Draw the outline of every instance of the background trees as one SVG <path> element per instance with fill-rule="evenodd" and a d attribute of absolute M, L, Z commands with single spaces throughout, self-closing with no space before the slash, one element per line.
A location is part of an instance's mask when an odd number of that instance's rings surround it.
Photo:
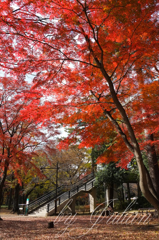
<path fill-rule="evenodd" d="M 53 112 L 56 108 L 56 122 L 72 125 L 76 128 L 63 143 L 63 147 L 80 139 L 76 135 L 80 135 L 81 146 L 91 147 L 108 141 L 112 138 L 112 144 L 98 160 L 102 162 L 111 160 L 116 161 L 121 160 L 121 166 L 126 167 L 131 158 L 135 156 L 139 169 L 141 190 L 145 196 L 159 212 L 158 182 L 155 177 L 156 173 L 148 172 L 143 163 L 142 151 L 146 151 L 151 155 L 150 162 L 154 170 L 155 166 L 158 175 L 159 171 L 157 159 L 154 153 L 158 151 L 158 83 L 157 79 L 158 71 L 158 50 L 157 46 L 158 34 L 157 27 L 158 5 L 156 0 L 132 1 L 79 0 L 46 2 L 14 1 L 4 2 L 1 11 L 2 38 L 1 42 L 6 44 L 1 50 L 2 60 L 1 66 L 17 73 L 20 82 L 25 79 L 25 74 L 34 73 L 33 89 L 38 88 L 46 94 L 53 96 L 45 102 L 47 109 L 47 117 L 54 119 Z M 145 137 L 145 130 L 147 135 L 152 137 Z M 150 150 L 146 147 L 150 145 Z"/>
<path fill-rule="evenodd" d="M 8 172 L 8 176 L 6 180 L 5 190 L 4 194 L 5 200 L 11 210 L 12 203 L 16 202 L 15 201 L 14 193 L 16 189 L 17 198 L 17 202 L 25 204 L 28 197 L 31 201 L 59 187 L 64 187 L 62 188 L 66 190 L 81 179 L 82 175 L 88 174 L 89 171 L 91 171 L 91 165 L 90 156 L 86 149 L 80 149 L 76 146 L 71 146 L 69 149 L 60 151 L 56 148 L 54 141 L 49 141 L 49 146 L 38 149 L 32 157 L 32 163 L 39 169 L 40 175 L 35 170 L 34 166 L 32 166 L 25 172 L 21 169 L 21 187 L 18 183 L 16 178 L 14 178 L 14 173 L 12 169 Z"/>
<path fill-rule="evenodd" d="M 120 168 L 121 167 L 116 167 L 116 165 L 114 162 L 110 162 L 110 163 L 104 166 L 103 167 L 103 168 L 98 171 L 96 175 L 96 186 L 103 185 L 104 182 L 104 187 L 110 189 L 110 200 L 113 200 L 114 198 L 114 190 L 117 191 L 118 197 L 121 201 L 124 201 L 122 185 L 123 184 L 125 179 L 126 179 L 126 175 L 127 175 L 125 170 Z M 113 202 L 111 202 L 112 207 L 113 206 Z"/>
<path fill-rule="evenodd" d="M 79 149 L 77 145 L 73 145 L 68 148 L 69 149 L 64 149 L 60 151 L 57 149 L 53 152 L 51 146 L 47 146 L 45 153 L 46 155 L 46 160 L 45 162 L 43 158 L 41 162 L 37 157 L 38 164 L 43 173 L 47 176 L 48 179 L 54 187 L 52 188 L 55 188 L 57 183 L 59 187 L 60 186 L 70 186 L 79 181 L 80 177 L 90 171 L 91 171 L 91 165 L 90 156 L 87 150 L 83 148 L 84 149 Z"/>
<path fill-rule="evenodd" d="M 41 94 L 37 91 L 30 91 L 30 86 L 24 83 L 23 85 L 19 86 L 19 82 L 11 78 L 1 77 L 0 80 L 0 145 L 0 200 L 2 200 L 2 193 L 3 189 L 9 169 L 11 169 L 9 173 L 14 179 L 18 179 L 17 185 L 21 183 L 22 177 L 30 169 L 34 166 L 34 172 L 40 176 L 44 177 L 41 173 L 38 167 L 34 164 L 33 160 L 33 156 L 37 156 L 35 150 L 42 144 L 46 144 L 48 139 L 43 131 L 41 127 L 41 122 L 39 118 L 35 113 L 33 116 L 32 107 L 33 105 L 35 110 L 40 105 L 40 99 Z"/>

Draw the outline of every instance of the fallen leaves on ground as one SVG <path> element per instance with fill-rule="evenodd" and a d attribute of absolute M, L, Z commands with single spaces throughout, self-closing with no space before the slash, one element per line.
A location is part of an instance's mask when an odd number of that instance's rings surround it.
<path fill-rule="evenodd" d="M 103 239 L 114 240 L 118 239 L 123 240 L 143 239 L 146 240 L 159 240 L 159 225 L 158 220 L 152 220 L 148 225 L 140 224 L 132 224 L 128 225 L 124 224 L 106 224 L 106 217 L 100 218 L 100 222 L 97 216 L 93 219 L 91 224 L 90 216 L 72 216 L 69 218 L 68 216 L 56 218 L 55 216 L 43 218 L 24 216 L 5 216 L 1 222 L 0 220 L 0 240 L 9 240 L 7 239 L 15 240 L 19 239 L 28 240 L 28 239 L 35 240 L 41 240 L 50 239 L 48 240 L 56 239 L 60 240 L 77 239 L 88 240 L 92 239 L 103 240 Z M 52 221 L 55 223 L 54 228 L 48 228 L 48 223 Z"/>

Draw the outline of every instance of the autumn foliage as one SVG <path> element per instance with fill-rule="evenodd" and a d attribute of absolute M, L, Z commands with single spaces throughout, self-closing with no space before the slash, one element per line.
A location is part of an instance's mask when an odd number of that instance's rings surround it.
<path fill-rule="evenodd" d="M 47 125 L 47 120 L 74 127 L 74 131 L 61 143 L 61 147 L 65 147 L 71 143 L 80 141 L 80 147 L 92 147 L 96 145 L 108 144 L 108 150 L 97 160 L 100 162 L 119 161 L 124 168 L 134 155 L 140 171 L 140 185 L 143 192 L 155 207 L 159 209 L 159 187 L 155 190 L 158 194 L 156 195 L 153 188 L 148 189 L 148 185 L 152 187 L 151 181 L 147 184 L 150 179 L 143 163 L 142 151 L 158 154 L 158 122 L 159 118 L 158 109 L 159 96 L 158 69 L 158 5 L 156 0 L 145 0 L 141 1 L 135 0 L 99 0 L 68 0 L 42 1 L 14 0 L 12 1 L 1 1 L 0 11 L 1 37 L 1 68 L 8 74 L 15 75 L 20 83 L 25 82 L 27 76 L 32 75 L 32 86 L 31 91 L 37 90 L 46 97 L 43 101 L 43 108 L 44 114 L 43 119 L 48 119 L 43 123 Z M 37 113 L 36 109 L 32 114 L 33 118 Z M 149 146 L 150 152 L 146 147 Z"/>
<path fill-rule="evenodd" d="M 1 77 L 0 80 L 0 179 L 1 177 L 0 186 L 0 199 L 6 178 L 8 174 L 13 174 L 14 178 L 18 179 L 18 181 L 21 185 L 22 175 L 26 174 L 29 169 L 34 169 L 34 173 L 39 174 L 40 177 L 43 177 L 39 169 L 35 165 L 32 157 L 37 155 L 36 151 L 39 146 L 46 144 L 49 138 L 43 131 L 41 119 L 37 113 L 36 109 L 40 108 L 40 98 L 41 94 L 37 91 L 30 91 L 31 86 L 24 83 L 20 85 L 18 81 L 8 77 Z M 32 113 L 34 112 L 32 108 L 34 105 L 35 113 L 33 118 Z"/>

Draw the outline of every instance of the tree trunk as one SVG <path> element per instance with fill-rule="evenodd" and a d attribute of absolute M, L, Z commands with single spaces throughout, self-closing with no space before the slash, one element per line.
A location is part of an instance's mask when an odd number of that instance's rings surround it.
<path fill-rule="evenodd" d="M 114 184 L 112 183 L 110 187 L 110 200 L 113 200 L 114 196 Z M 110 201 L 110 206 L 113 208 L 114 207 L 113 204 L 114 201 L 112 201 L 111 203 Z"/>
<path fill-rule="evenodd" d="M 9 161 L 7 160 L 5 160 L 5 166 L 2 178 L 0 186 L 0 206 L 2 204 L 3 194 L 3 190 L 5 182 L 7 176 L 7 172 L 9 164 Z"/>
<path fill-rule="evenodd" d="M 122 183 L 121 191 L 122 199 L 123 204 L 124 202 L 124 194 L 123 185 Z"/>
<path fill-rule="evenodd" d="M 19 208 L 18 203 L 19 205 L 19 191 L 20 187 L 19 183 L 18 183 L 15 188 L 14 196 L 13 205 L 13 210 L 14 214 L 16 212 L 18 212 Z"/>
<path fill-rule="evenodd" d="M 159 170 L 158 161 L 155 148 L 153 144 L 148 144 L 146 148 L 147 152 L 148 162 L 149 168 L 149 172 L 152 182 L 154 188 L 157 196 L 159 199 Z M 147 140 L 154 141 L 154 139 L 153 134 L 148 134 L 147 136 Z"/>
<path fill-rule="evenodd" d="M 1 198 L 1 206 L 3 204 L 4 198 L 4 191 L 2 191 Z"/>
<path fill-rule="evenodd" d="M 130 195 L 130 189 L 128 181 L 127 183 L 127 189 L 128 197 L 128 201 L 131 202 Z"/>
<path fill-rule="evenodd" d="M 4 184 L 2 182 L 0 185 L 0 207 L 2 205 L 3 193 L 3 188 Z"/>
<path fill-rule="evenodd" d="M 9 194 L 8 205 L 8 209 L 11 209 L 12 199 L 13 192 L 13 188 L 11 188 Z"/>
<path fill-rule="evenodd" d="M 140 188 L 142 192 L 145 197 L 156 209 L 158 213 L 158 217 L 159 215 L 159 200 L 156 195 L 153 188 L 150 176 L 149 175 L 148 170 L 146 173 L 146 169 L 143 163 L 141 153 L 139 151 L 135 151 L 135 153 L 134 154 L 137 161 L 139 171 L 140 179 L 139 184 L 140 182 Z"/>

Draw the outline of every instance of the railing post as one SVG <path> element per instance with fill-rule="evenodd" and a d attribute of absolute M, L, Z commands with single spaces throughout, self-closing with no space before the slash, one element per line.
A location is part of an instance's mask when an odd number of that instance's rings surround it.
<path fill-rule="evenodd" d="M 70 190 L 68 193 L 68 198 L 70 198 Z"/>
<path fill-rule="evenodd" d="M 47 211 L 49 214 L 49 204 L 47 204 Z"/>
<path fill-rule="evenodd" d="M 59 207 L 60 205 L 60 196 L 59 198 Z"/>
<path fill-rule="evenodd" d="M 79 187 L 77 185 L 77 193 L 79 191 Z"/>

